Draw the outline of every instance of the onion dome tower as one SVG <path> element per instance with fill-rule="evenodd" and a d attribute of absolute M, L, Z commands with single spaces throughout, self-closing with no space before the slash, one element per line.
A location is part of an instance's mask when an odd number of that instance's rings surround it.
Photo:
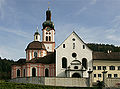
<path fill-rule="evenodd" d="M 34 58 L 41 57 L 43 57 L 47 55 L 47 51 L 44 44 L 41 42 L 40 41 L 40 35 L 38 31 L 38 27 L 37 26 L 37 30 L 34 35 L 34 41 L 33 41 L 30 43 L 28 45 L 25 51 L 26 51 L 26 61 L 28 61 Z"/>
<path fill-rule="evenodd" d="M 50 52 L 54 52 L 55 44 L 54 35 L 55 37 L 55 31 L 53 22 L 51 20 L 51 12 L 48 7 L 48 10 L 46 12 L 46 21 L 41 25 L 43 26 L 42 33 L 42 42 L 43 42 L 45 46 L 47 51 Z"/>

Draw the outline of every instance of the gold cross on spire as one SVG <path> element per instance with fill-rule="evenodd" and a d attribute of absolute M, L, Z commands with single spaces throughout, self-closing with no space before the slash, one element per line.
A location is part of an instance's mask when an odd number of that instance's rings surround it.
<path fill-rule="evenodd" d="M 50 7 L 50 5 L 49 7 L 50 3 L 48 0 L 48 10 Z"/>

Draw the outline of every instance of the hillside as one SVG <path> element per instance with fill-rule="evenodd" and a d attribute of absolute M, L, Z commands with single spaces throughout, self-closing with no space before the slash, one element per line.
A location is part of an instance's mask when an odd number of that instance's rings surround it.
<path fill-rule="evenodd" d="M 9 79 L 11 75 L 11 64 L 15 63 L 14 62 L 13 60 L 9 60 L 5 58 L 3 59 L 2 60 L 0 56 L 0 79 Z"/>
<path fill-rule="evenodd" d="M 107 52 L 109 50 L 113 52 L 120 52 L 120 47 L 112 45 L 106 44 L 98 44 L 90 43 L 85 44 L 92 50 L 98 52 Z"/>

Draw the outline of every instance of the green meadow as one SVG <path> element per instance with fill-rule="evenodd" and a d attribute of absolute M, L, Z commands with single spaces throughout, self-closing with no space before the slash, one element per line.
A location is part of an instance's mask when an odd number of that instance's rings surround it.
<path fill-rule="evenodd" d="M 0 89 L 98 89 L 96 88 L 81 88 L 73 87 L 75 88 L 65 87 L 61 87 L 47 86 L 35 84 L 29 84 L 17 83 L 5 82 L 4 80 L 0 80 Z"/>

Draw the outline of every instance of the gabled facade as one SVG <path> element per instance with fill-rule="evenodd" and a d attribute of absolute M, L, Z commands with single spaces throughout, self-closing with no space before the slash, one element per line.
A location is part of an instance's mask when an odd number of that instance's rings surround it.
<path fill-rule="evenodd" d="M 61 45 L 56 48 L 56 76 L 61 77 L 88 77 L 88 70 L 92 70 L 92 52 L 86 45 L 79 37 L 75 32 L 72 32 L 72 33 Z"/>

